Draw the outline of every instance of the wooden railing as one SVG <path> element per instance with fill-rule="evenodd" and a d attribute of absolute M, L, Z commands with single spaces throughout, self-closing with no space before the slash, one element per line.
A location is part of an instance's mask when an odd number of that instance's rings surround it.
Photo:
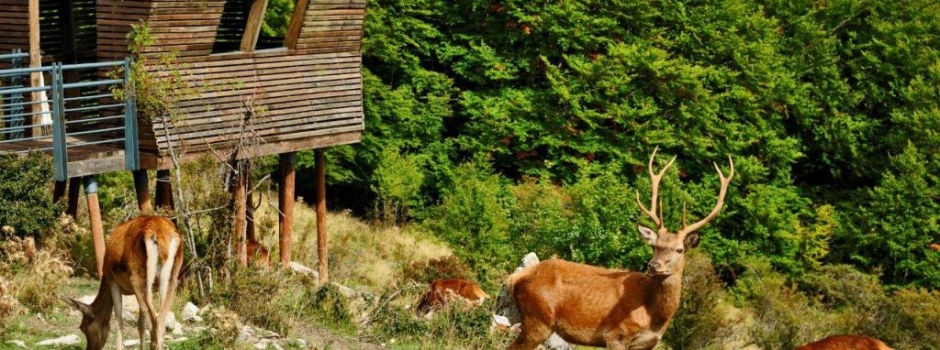
<path fill-rule="evenodd" d="M 28 58 L 28 54 L 15 52 L 11 54 L 0 55 L 0 60 L 12 61 L 12 68 L 0 70 L 0 153 L 14 153 L 23 154 L 36 151 L 52 153 L 54 160 L 55 180 L 62 181 L 75 176 L 80 176 L 115 170 L 108 166 L 94 166 L 94 159 L 112 157 L 123 152 L 123 168 L 130 170 L 139 170 L 140 162 L 135 100 L 128 76 L 131 60 L 65 65 L 59 63 L 37 68 L 20 68 L 23 60 Z M 48 83 L 43 86 L 28 86 L 32 73 L 42 73 Z M 116 88 L 129 92 L 126 99 L 120 100 L 114 94 Z M 35 101 L 28 97 L 35 92 L 43 94 L 48 98 Z M 73 78 L 86 77 L 75 81 L 66 82 L 66 75 Z M 105 77 L 108 71 L 117 72 L 116 77 Z M 70 169 L 70 164 L 81 169 Z"/>

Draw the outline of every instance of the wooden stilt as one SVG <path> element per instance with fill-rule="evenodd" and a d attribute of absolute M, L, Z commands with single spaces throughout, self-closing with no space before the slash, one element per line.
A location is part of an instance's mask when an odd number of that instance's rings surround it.
<path fill-rule="evenodd" d="M 54 188 L 53 199 L 53 203 L 59 202 L 66 195 L 67 181 L 55 181 Z"/>
<path fill-rule="evenodd" d="M 103 232 L 103 227 L 101 217 L 101 211 L 99 205 L 97 191 L 97 182 L 95 176 L 86 176 L 84 179 L 85 190 L 93 241 L 98 278 L 100 279 L 103 275 L 103 269 L 105 249 L 105 244 Z"/>
<path fill-rule="evenodd" d="M 328 254 L 326 224 L 326 212 L 325 159 L 323 148 L 315 150 L 316 160 L 316 200 L 318 251 L 318 267 L 320 283 L 325 283 L 329 282 L 328 269 Z"/>
<path fill-rule="evenodd" d="M 170 176 L 171 175 L 169 170 L 158 170 L 157 173 L 156 196 L 156 204 L 157 208 L 166 208 L 172 210 L 174 207 L 172 192 L 172 188 Z"/>
<path fill-rule="evenodd" d="M 138 170 L 134 172 L 134 182 L 136 193 L 139 209 L 142 212 L 152 211 L 153 207 L 152 207 L 149 189 L 149 182 L 147 170 Z"/>
<path fill-rule="evenodd" d="M 296 154 L 292 152 L 291 153 L 281 154 L 279 158 L 279 171 L 280 175 L 279 188 L 279 246 L 281 262 L 282 266 L 286 267 L 290 264 L 291 260 L 292 230 L 296 173 L 295 172 Z"/>
<path fill-rule="evenodd" d="M 81 178 L 72 178 L 69 180 L 68 191 L 68 201 L 67 205 L 66 214 L 72 217 L 73 219 L 77 218 L 77 214 L 78 202 L 81 188 L 82 184 Z"/>
<path fill-rule="evenodd" d="M 247 266 L 246 228 L 247 210 L 246 192 L 247 182 L 247 171 L 243 161 L 236 162 L 235 186 L 233 192 L 235 207 L 235 222 L 233 227 L 232 242 L 237 261 L 242 268 Z"/>
<path fill-rule="evenodd" d="M 30 68 L 37 68 L 41 67 L 40 28 L 40 13 L 39 0 L 29 0 L 28 4 L 29 44 Z M 32 116 L 31 125 L 33 125 L 32 132 L 32 136 L 36 137 L 42 135 L 41 128 L 37 126 L 40 124 L 42 108 L 42 104 L 36 102 L 41 101 L 41 91 L 34 91 L 31 95 L 31 101 L 33 102 L 31 106 Z M 30 77 L 32 87 L 40 87 L 41 72 L 31 72 Z"/>

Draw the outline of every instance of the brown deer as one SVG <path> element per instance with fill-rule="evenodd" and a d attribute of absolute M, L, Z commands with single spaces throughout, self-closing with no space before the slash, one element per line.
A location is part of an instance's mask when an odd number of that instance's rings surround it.
<path fill-rule="evenodd" d="M 648 265 L 649 274 L 608 269 L 556 259 L 550 259 L 511 275 L 508 282 L 510 294 L 515 300 L 522 319 L 521 332 L 518 337 L 507 349 L 514 350 L 533 349 L 555 332 L 569 343 L 623 350 L 650 350 L 660 341 L 679 305 L 685 252 L 699 244 L 699 229 L 715 218 L 722 209 L 728 186 L 734 174 L 733 162 L 729 156 L 730 170 L 727 178 L 715 163 L 721 183 L 716 205 L 705 218 L 674 233 L 669 232 L 660 216 L 656 215 L 659 182 L 675 160 L 675 156 L 657 175 L 653 165 L 656 154 L 655 149 L 649 160 L 649 173 L 652 179 L 651 205 L 649 209 L 644 207 L 637 192 L 636 201 L 640 208 L 657 226 L 656 230 L 638 225 L 639 233 L 653 248 L 653 256 Z"/>
<path fill-rule="evenodd" d="M 423 294 L 418 304 L 415 309 L 416 314 L 427 316 L 433 311 L 457 299 L 463 299 L 473 306 L 480 306 L 489 296 L 484 292 L 480 286 L 473 282 L 462 279 L 438 279 L 430 284 L 430 290 Z"/>
<path fill-rule="evenodd" d="M 140 306 L 138 325 L 141 349 L 145 348 L 144 336 L 146 325 L 152 325 L 150 332 L 150 349 L 162 349 L 166 316 L 173 301 L 178 278 L 183 262 L 183 250 L 181 238 L 173 222 L 164 217 L 152 216 L 141 216 L 120 224 L 114 229 L 107 243 L 104 261 L 104 270 L 97 295 L 93 303 L 89 305 L 73 299 L 65 299 L 82 313 L 81 331 L 85 334 L 87 341 L 86 350 L 100 350 L 106 345 L 109 333 L 112 312 L 118 316 L 118 327 L 116 349 L 123 349 L 122 295 L 135 295 Z M 161 303 L 158 313 L 152 302 L 153 287 L 157 281 Z"/>
<path fill-rule="evenodd" d="M 864 336 L 848 335 L 834 335 L 818 341 L 799 346 L 794 350 L 893 350 L 880 340 Z"/>

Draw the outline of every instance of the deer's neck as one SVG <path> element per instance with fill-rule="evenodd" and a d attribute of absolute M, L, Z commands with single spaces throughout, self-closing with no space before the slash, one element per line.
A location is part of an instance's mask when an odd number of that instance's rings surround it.
<path fill-rule="evenodd" d="M 96 299 L 92 302 L 91 307 L 95 315 L 96 319 L 106 323 L 111 320 L 114 303 L 111 290 L 111 284 L 115 282 L 109 277 L 105 277 L 101 281 Z"/>
<path fill-rule="evenodd" d="M 650 312 L 651 324 L 655 328 L 661 327 L 665 329 L 673 315 L 679 307 L 682 283 L 682 273 L 681 270 L 669 276 L 652 276 L 650 288 L 651 293 L 648 296 L 647 304 Z"/>

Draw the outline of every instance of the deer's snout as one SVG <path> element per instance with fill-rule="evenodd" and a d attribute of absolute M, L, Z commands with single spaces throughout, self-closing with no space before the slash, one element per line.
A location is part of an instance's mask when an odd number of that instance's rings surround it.
<path fill-rule="evenodd" d="M 653 259 L 648 262 L 648 271 L 653 274 L 667 274 L 669 273 L 668 269 L 669 261 L 658 259 Z"/>

